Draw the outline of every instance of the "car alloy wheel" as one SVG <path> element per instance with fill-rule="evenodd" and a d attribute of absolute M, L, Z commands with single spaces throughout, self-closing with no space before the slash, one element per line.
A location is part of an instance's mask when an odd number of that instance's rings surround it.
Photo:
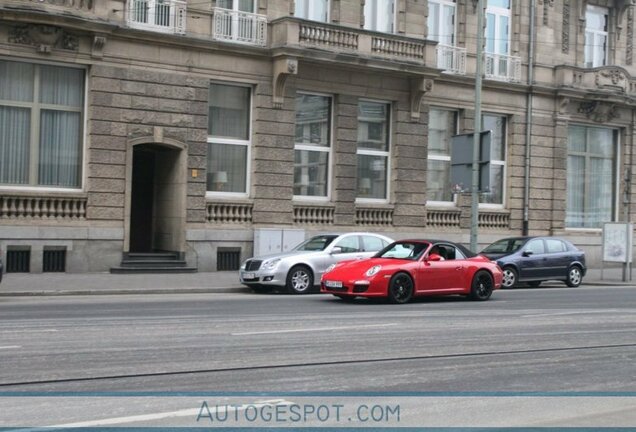
<path fill-rule="evenodd" d="M 289 291 L 296 294 L 303 294 L 309 291 L 313 286 L 313 275 L 310 270 L 310 269 L 305 266 L 300 265 L 292 268 L 289 272 L 287 278 L 286 286 Z"/>
<path fill-rule="evenodd" d="M 567 286 L 572 287 L 577 287 L 581 284 L 582 280 L 582 275 L 581 270 L 578 266 L 574 266 L 569 269 L 567 278 L 566 282 Z"/>
<path fill-rule="evenodd" d="M 515 270 L 513 268 L 509 267 L 505 267 L 503 270 L 502 286 L 505 288 L 511 288 L 515 286 L 517 281 L 517 274 Z"/>
<path fill-rule="evenodd" d="M 471 298 L 475 300 L 484 301 L 489 299 L 493 291 L 494 287 L 494 283 L 492 275 L 488 271 L 481 270 L 474 275 L 471 287 Z"/>
<path fill-rule="evenodd" d="M 398 273 L 392 277 L 389 283 L 388 296 L 391 303 L 402 304 L 409 302 L 413 296 L 414 286 L 413 282 L 410 276 L 404 273 Z"/>

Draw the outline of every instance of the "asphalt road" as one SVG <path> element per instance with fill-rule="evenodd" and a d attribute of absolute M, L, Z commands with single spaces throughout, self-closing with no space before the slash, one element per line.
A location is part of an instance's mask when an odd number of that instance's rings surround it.
<path fill-rule="evenodd" d="M 483 393 L 520 392 L 632 392 L 636 394 L 636 287 L 558 288 L 498 290 L 488 302 L 476 302 L 457 297 L 423 299 L 403 306 L 360 300 L 351 304 L 329 296 L 260 295 L 247 293 L 221 294 L 0 298 L 0 392 L 241 392 L 269 394 L 297 392 L 374 392 Z M 612 401 L 601 407 L 595 402 L 594 419 L 615 419 L 618 410 L 624 422 L 636 422 L 633 397 L 625 408 Z M 56 409 L 59 422 L 37 424 L 67 424 L 62 419 L 83 420 L 76 405 L 66 418 Z M 12 401 L 3 413 L 29 412 L 29 408 Z M 179 404 L 164 408 L 170 412 L 190 412 Z M 586 415 L 577 416 L 579 423 L 563 423 L 587 426 Z M 14 425 L 11 420 L 0 417 L 0 425 Z M 527 418 L 520 414 L 513 417 L 522 423 Z M 410 410 L 421 414 L 421 406 Z M 474 403 L 461 412 L 468 413 Z"/>

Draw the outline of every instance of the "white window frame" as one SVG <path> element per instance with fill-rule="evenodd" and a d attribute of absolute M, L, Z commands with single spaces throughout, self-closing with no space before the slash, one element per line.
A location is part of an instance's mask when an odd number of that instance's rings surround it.
<path fill-rule="evenodd" d="M 367 99 L 359 99 L 359 102 L 367 102 L 387 105 L 388 115 L 387 125 L 388 151 L 384 151 L 369 149 L 360 149 L 356 141 L 356 159 L 358 155 L 380 156 L 386 157 L 386 166 L 385 183 L 386 196 L 384 199 L 374 198 L 360 198 L 356 197 L 355 202 L 357 203 L 380 204 L 385 204 L 390 201 L 391 191 L 391 162 L 392 136 L 393 106 L 391 102 L 379 100 Z"/>
<path fill-rule="evenodd" d="M 227 8 L 223 8 L 219 6 L 216 6 L 220 8 L 220 9 L 229 10 L 236 12 L 255 13 L 258 9 L 258 1 L 254 0 L 254 3 L 253 10 L 249 11 L 241 11 L 239 8 L 239 0 L 232 0 L 233 7 L 231 9 Z"/>
<path fill-rule="evenodd" d="M 327 152 L 327 156 L 326 196 L 293 195 L 293 201 L 306 202 L 330 202 L 332 194 L 331 192 L 333 171 L 333 163 L 334 127 L 334 113 L 335 111 L 333 95 L 323 93 L 308 91 L 302 91 L 300 90 L 295 93 L 301 95 L 319 96 L 329 98 L 330 103 L 329 124 L 329 132 L 328 130 L 329 143 L 328 147 L 299 143 L 295 142 L 295 130 L 296 124 L 294 120 L 294 161 L 295 159 L 295 150 L 316 151 Z M 296 111 L 293 112 L 295 116 Z"/>
<path fill-rule="evenodd" d="M 301 2 L 305 5 L 305 9 L 309 12 L 311 4 L 318 0 L 295 0 L 295 5 L 294 16 L 304 19 L 319 22 L 323 22 L 327 23 L 330 22 L 331 0 L 325 0 L 326 4 L 326 17 L 324 21 L 320 20 L 316 20 L 308 17 L 300 17 L 297 12 L 298 12 L 298 6 Z"/>
<path fill-rule="evenodd" d="M 600 128 L 612 130 L 616 137 L 615 148 L 614 146 L 615 155 L 613 188 L 616 192 L 613 202 L 612 215 L 612 222 L 618 222 L 619 217 L 620 197 L 621 168 L 622 164 L 621 155 L 622 150 L 621 143 L 621 133 L 620 128 L 609 126 L 606 127 L 581 123 L 570 123 L 568 126 L 568 135 L 570 126 L 578 126 L 588 128 Z M 568 227 L 566 226 L 564 230 L 574 232 L 586 232 L 595 233 L 602 232 L 603 228 L 579 227 Z M 564 216 L 567 216 L 567 201 L 566 203 Z M 566 159 L 570 154 L 569 149 L 566 152 Z M 567 171 L 566 173 L 566 188 L 567 186 Z"/>
<path fill-rule="evenodd" d="M 598 6 L 588 4 L 586 7 L 586 23 L 588 14 L 603 15 L 607 23 L 608 30 L 606 31 L 591 29 L 586 26 L 585 31 L 585 37 L 584 41 L 586 41 L 588 34 L 592 35 L 592 66 L 588 66 L 588 61 L 587 54 L 588 46 L 586 42 L 584 48 L 584 61 L 586 67 L 600 67 L 608 64 L 609 40 L 609 8 Z M 605 46 L 603 50 L 603 58 L 601 59 L 597 58 L 597 50 L 595 49 L 599 35 L 605 39 Z M 601 61 L 601 63 L 597 62 Z"/>
<path fill-rule="evenodd" d="M 247 88 L 250 90 L 249 95 L 249 111 L 248 134 L 248 139 L 244 140 L 228 138 L 216 138 L 211 135 L 207 135 L 207 139 L 206 144 L 238 145 L 247 147 L 246 156 L 246 165 L 245 192 L 234 192 L 212 191 L 207 190 L 207 177 L 206 180 L 206 198 L 249 198 L 251 189 L 251 162 L 253 127 L 253 105 L 254 85 L 247 83 L 220 81 L 211 80 L 208 85 L 214 84 Z M 207 159 L 206 161 L 206 176 L 207 174 Z M 209 109 L 209 100 L 208 102 L 208 111 Z"/>
<path fill-rule="evenodd" d="M 83 70 L 84 74 L 83 87 L 83 103 L 80 111 L 82 116 L 81 127 L 79 141 L 81 156 L 81 165 L 80 184 L 77 188 L 44 186 L 38 186 L 31 183 L 32 179 L 38 175 L 31 172 L 34 167 L 30 160 L 29 173 L 29 184 L 25 185 L 18 185 L 0 184 L 0 190 L 7 191 L 14 191 L 55 192 L 65 192 L 76 193 L 85 191 L 88 176 L 87 163 L 86 134 L 88 123 L 88 69 L 85 67 L 67 63 L 44 61 L 36 61 L 28 59 L 0 56 L 1 60 L 33 64 L 37 66 L 41 65 L 62 67 L 66 68 Z M 37 101 L 34 93 L 34 102 L 7 101 L 5 100 L 0 101 L 5 106 L 22 107 L 31 109 L 31 118 L 33 118 L 36 106 L 38 113 L 43 104 Z M 37 135 L 39 138 L 40 130 L 40 117 L 36 122 L 32 122 L 31 126 L 30 145 L 32 147 L 34 138 L 32 134 L 34 130 L 38 130 Z"/>
<path fill-rule="evenodd" d="M 439 42 L 440 44 L 450 46 L 456 46 L 457 40 L 457 5 L 455 1 L 451 0 L 429 0 L 429 12 L 430 10 L 430 3 L 436 3 L 439 7 L 439 14 L 434 18 L 437 22 L 438 27 L 441 31 L 443 24 L 443 16 L 442 12 L 444 7 L 452 7 L 454 10 L 453 16 L 454 16 L 453 22 L 452 35 L 453 40 L 451 44 L 445 44 L 440 41 L 441 33 L 435 38 L 431 38 L 430 31 L 430 25 L 427 32 L 429 32 L 428 39 L 435 40 Z M 430 20 L 430 14 L 429 17 Z"/>
<path fill-rule="evenodd" d="M 447 201 L 427 200 L 427 206 L 429 205 L 433 207 L 455 207 L 457 202 L 457 194 L 452 194 L 452 201 Z M 454 113 L 455 119 L 455 129 L 452 133 L 453 135 L 457 135 L 459 130 L 459 111 L 455 109 L 444 107 L 435 106 L 429 108 L 440 111 L 445 111 Z M 450 148 L 448 156 L 436 155 L 431 155 L 429 150 L 427 157 L 427 176 L 428 174 L 428 160 L 432 160 L 448 162 L 450 168 L 451 157 Z"/>
<path fill-rule="evenodd" d="M 397 15 L 395 12 L 396 8 L 395 6 L 396 0 L 390 0 L 391 2 L 392 16 L 390 21 L 391 23 L 391 27 L 389 31 L 381 30 L 376 29 L 378 28 L 372 28 L 369 24 L 370 20 L 366 13 L 367 4 L 373 5 L 371 7 L 373 10 L 372 16 L 377 19 L 378 13 L 378 5 L 377 0 L 366 0 L 365 5 L 363 10 L 364 16 L 364 29 L 367 30 L 374 31 L 391 34 L 395 33 L 397 26 Z"/>
<path fill-rule="evenodd" d="M 507 198 L 507 166 L 506 161 L 508 158 L 508 136 L 510 119 L 508 115 L 499 113 L 489 112 L 484 112 L 481 116 L 494 116 L 504 118 L 505 120 L 503 135 L 504 139 L 503 145 L 504 155 L 504 160 L 490 159 L 490 166 L 502 166 L 502 193 L 501 204 L 495 203 L 479 203 L 478 208 L 483 209 L 504 209 Z"/>
<path fill-rule="evenodd" d="M 494 51 L 491 53 L 487 51 L 485 52 L 492 54 L 496 54 L 510 56 L 511 41 L 511 37 L 512 15 L 511 11 L 512 7 L 512 2 L 516 0 L 510 0 L 510 9 L 488 5 L 486 9 L 486 19 L 488 14 L 491 14 L 495 16 Z M 499 52 L 498 47 L 499 46 L 498 42 L 504 39 L 500 33 L 500 18 L 505 16 L 508 20 L 507 45 L 507 52 Z M 484 29 L 485 31 L 485 46 L 487 50 L 488 33 L 487 22 L 487 18 Z"/>

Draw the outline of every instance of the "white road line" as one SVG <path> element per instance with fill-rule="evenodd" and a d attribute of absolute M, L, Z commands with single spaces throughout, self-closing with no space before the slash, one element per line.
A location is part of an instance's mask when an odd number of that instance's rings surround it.
<path fill-rule="evenodd" d="M 43 333 L 54 332 L 58 332 L 58 330 L 56 329 L 19 329 L 15 330 L 0 330 L 0 333 L 19 333 L 30 332 Z"/>
<path fill-rule="evenodd" d="M 11 346 L 0 346 L 0 350 L 7 349 L 18 349 L 23 347 L 21 346 L 13 345 Z"/>
<path fill-rule="evenodd" d="M 202 407 L 194 408 L 168 412 L 112 418 L 89 421 L 71 423 L 40 427 L 20 429 L 15 429 L 16 432 L 37 432 L 60 428 L 81 428 L 96 427 L 131 423 L 192 416 L 196 417 L 202 412 Z M 256 407 L 258 408 L 270 405 L 289 405 L 293 403 L 282 399 L 259 401 L 250 404 L 245 404 L 238 406 L 231 406 L 223 407 L 224 411 L 242 411 L 249 407 Z M 203 414 L 216 413 L 217 408 L 214 406 L 210 406 Z"/>
<path fill-rule="evenodd" d="M 332 330 L 351 330 L 369 328 L 374 328 L 394 326 L 398 323 L 387 323 L 385 324 L 371 324 L 367 325 L 347 326 L 325 327 L 316 328 L 296 329 L 275 330 L 267 331 L 244 332 L 236 333 L 231 333 L 232 336 L 259 335 L 266 334 L 294 333 L 301 332 L 331 331 Z"/>

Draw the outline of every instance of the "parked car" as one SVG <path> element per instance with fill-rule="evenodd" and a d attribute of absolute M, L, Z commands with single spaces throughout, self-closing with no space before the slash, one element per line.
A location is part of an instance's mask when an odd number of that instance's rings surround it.
<path fill-rule="evenodd" d="M 539 286 L 541 282 L 549 280 L 557 280 L 564 281 L 569 287 L 578 287 L 586 273 L 585 253 L 568 241 L 553 237 L 513 237 L 496 241 L 484 249 L 481 254 L 496 262 L 503 269 L 503 288 L 512 288 L 519 282 L 526 282 L 533 287 Z"/>
<path fill-rule="evenodd" d="M 407 303 L 415 296 L 450 294 L 466 295 L 476 300 L 487 300 L 494 290 L 501 286 L 502 272 L 496 264 L 485 257 L 476 255 L 461 245 L 447 241 L 431 240 L 402 240 L 391 244 L 368 260 L 342 262 L 327 270 L 321 280 L 321 292 L 330 293 L 345 300 L 352 300 L 358 296 L 365 297 L 383 297 L 394 303 Z"/>
<path fill-rule="evenodd" d="M 348 233 L 346 234 L 327 234 L 315 236 L 303 242 L 290 251 L 266 256 L 258 256 L 249 259 L 242 264 L 239 273 L 240 282 L 258 292 L 267 291 L 277 287 L 285 287 L 289 292 L 299 294 L 308 293 L 319 281 L 326 268 L 333 264 L 345 260 L 369 258 L 394 240 L 382 235 L 370 233 Z"/>

